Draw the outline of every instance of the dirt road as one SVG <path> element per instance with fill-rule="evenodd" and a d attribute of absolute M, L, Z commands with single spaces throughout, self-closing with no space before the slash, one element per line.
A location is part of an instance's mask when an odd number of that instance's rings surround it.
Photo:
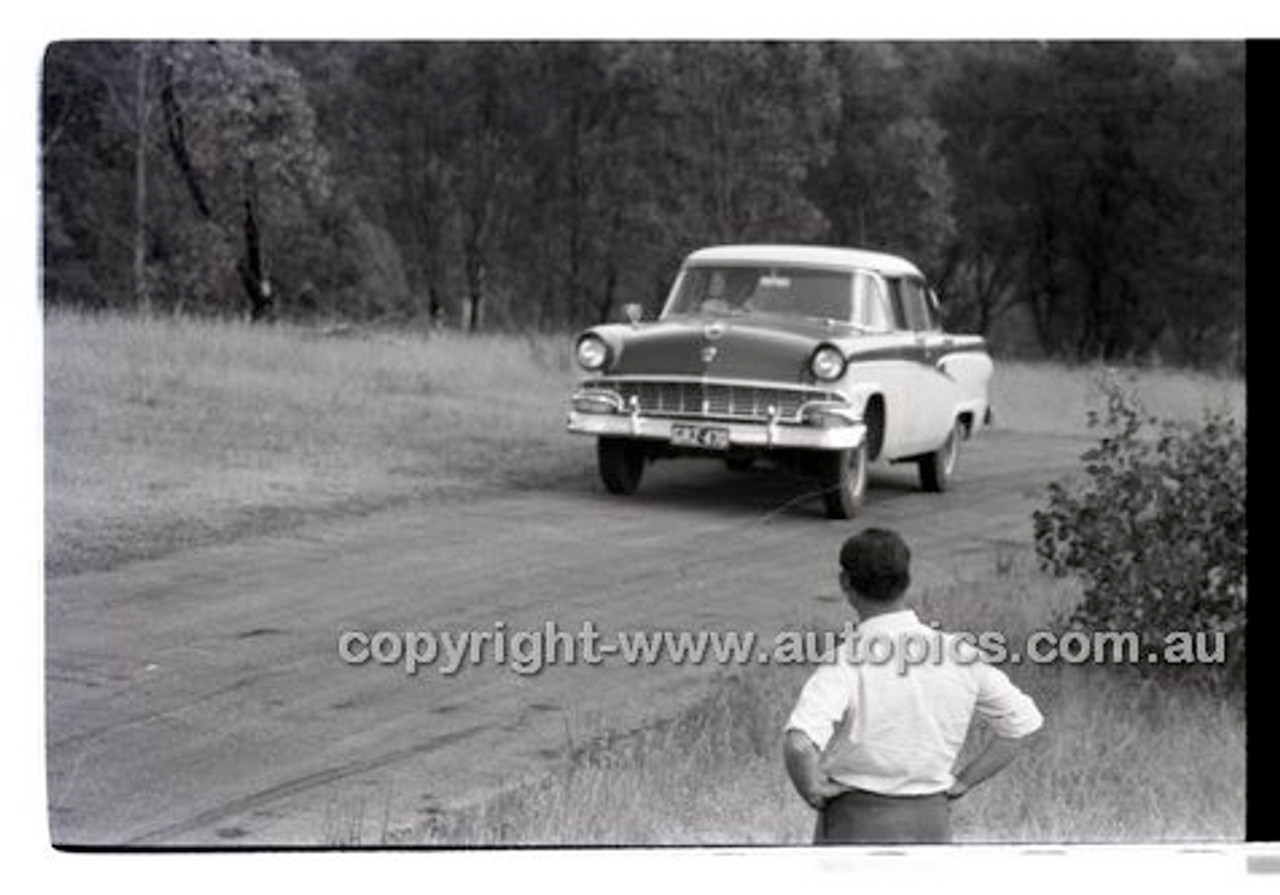
<path fill-rule="evenodd" d="M 435 812 L 549 770 L 572 742 L 609 730 L 633 728 L 691 705 L 717 672 L 716 666 L 557 665 L 527 676 L 490 662 L 447 676 L 430 666 L 409 677 L 400 666 L 344 664 L 336 646 L 344 631 L 541 630 L 549 620 L 572 632 L 589 620 L 603 635 L 635 629 L 753 630 L 767 636 L 789 626 L 840 621 L 833 566 L 843 536 L 865 523 L 889 524 L 904 532 L 916 551 L 918 583 L 942 580 L 963 557 L 997 542 L 1030 543 L 1029 514 L 1048 480 L 1075 463 L 1082 441 L 994 431 L 967 445 L 955 490 L 941 496 L 920 493 L 912 467 L 877 468 L 864 516 L 851 523 L 831 523 L 795 482 L 768 471 L 733 474 L 711 461 L 658 464 L 634 499 L 611 498 L 587 478 L 565 489 L 446 504 L 422 504 L 227 545 L 198 548 L 112 570 L 51 579 L 47 591 L 48 784 L 53 840 L 64 844 L 217 845 L 376 843 L 409 834 Z"/>

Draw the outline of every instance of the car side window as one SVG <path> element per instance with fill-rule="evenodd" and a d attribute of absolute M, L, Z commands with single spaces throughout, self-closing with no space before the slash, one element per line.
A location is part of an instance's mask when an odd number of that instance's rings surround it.
<path fill-rule="evenodd" d="M 854 277 L 854 321 L 868 329 L 879 330 L 888 330 L 897 328 L 883 285 L 878 278 L 867 273 L 857 272 Z"/>
<path fill-rule="evenodd" d="M 885 301 L 889 310 L 892 328 L 899 330 L 908 330 L 912 328 L 904 306 L 903 298 L 900 281 L 896 280 L 887 280 L 888 294 Z"/>
<path fill-rule="evenodd" d="M 936 331 L 941 327 L 931 309 L 927 293 L 923 282 L 913 278 L 903 278 L 896 281 L 898 297 L 907 328 L 919 332 Z"/>

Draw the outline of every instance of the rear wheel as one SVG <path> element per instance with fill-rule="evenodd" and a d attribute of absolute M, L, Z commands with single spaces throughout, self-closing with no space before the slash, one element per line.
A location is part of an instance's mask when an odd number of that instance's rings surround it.
<path fill-rule="evenodd" d="M 600 437 L 597 447 L 599 473 L 606 488 L 611 494 L 630 495 L 636 491 L 642 479 L 645 461 L 645 455 L 641 446 L 632 440 L 607 437 Z"/>
<path fill-rule="evenodd" d="M 824 503 L 828 517 L 835 519 L 851 519 L 858 513 L 864 501 L 867 485 L 868 448 L 865 439 L 858 447 L 833 453 L 823 458 L 826 468 L 822 476 Z"/>
<path fill-rule="evenodd" d="M 926 492 L 945 492 L 950 485 L 958 464 L 960 443 L 963 438 L 963 422 L 956 420 L 944 444 L 936 451 L 924 456 L 918 461 L 922 487 Z"/>

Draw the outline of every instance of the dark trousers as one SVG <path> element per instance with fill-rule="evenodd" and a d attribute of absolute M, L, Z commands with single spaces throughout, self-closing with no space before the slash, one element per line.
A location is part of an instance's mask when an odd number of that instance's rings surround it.
<path fill-rule="evenodd" d="M 855 789 L 841 794 L 828 801 L 818 815 L 815 844 L 872 844 L 947 843 L 951 841 L 949 806 L 946 793 L 914 796 L 891 796 Z"/>

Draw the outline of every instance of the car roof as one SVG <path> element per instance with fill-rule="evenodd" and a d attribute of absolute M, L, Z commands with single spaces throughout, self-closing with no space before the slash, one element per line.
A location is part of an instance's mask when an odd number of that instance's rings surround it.
<path fill-rule="evenodd" d="M 886 275 L 908 275 L 920 277 L 921 273 L 915 265 L 901 257 L 868 250 L 807 245 L 756 245 L 746 244 L 709 247 L 691 253 L 684 262 L 689 265 L 696 265 L 720 263 L 731 264 L 765 263 L 770 264 L 815 266 L 835 268 L 872 270 Z"/>

